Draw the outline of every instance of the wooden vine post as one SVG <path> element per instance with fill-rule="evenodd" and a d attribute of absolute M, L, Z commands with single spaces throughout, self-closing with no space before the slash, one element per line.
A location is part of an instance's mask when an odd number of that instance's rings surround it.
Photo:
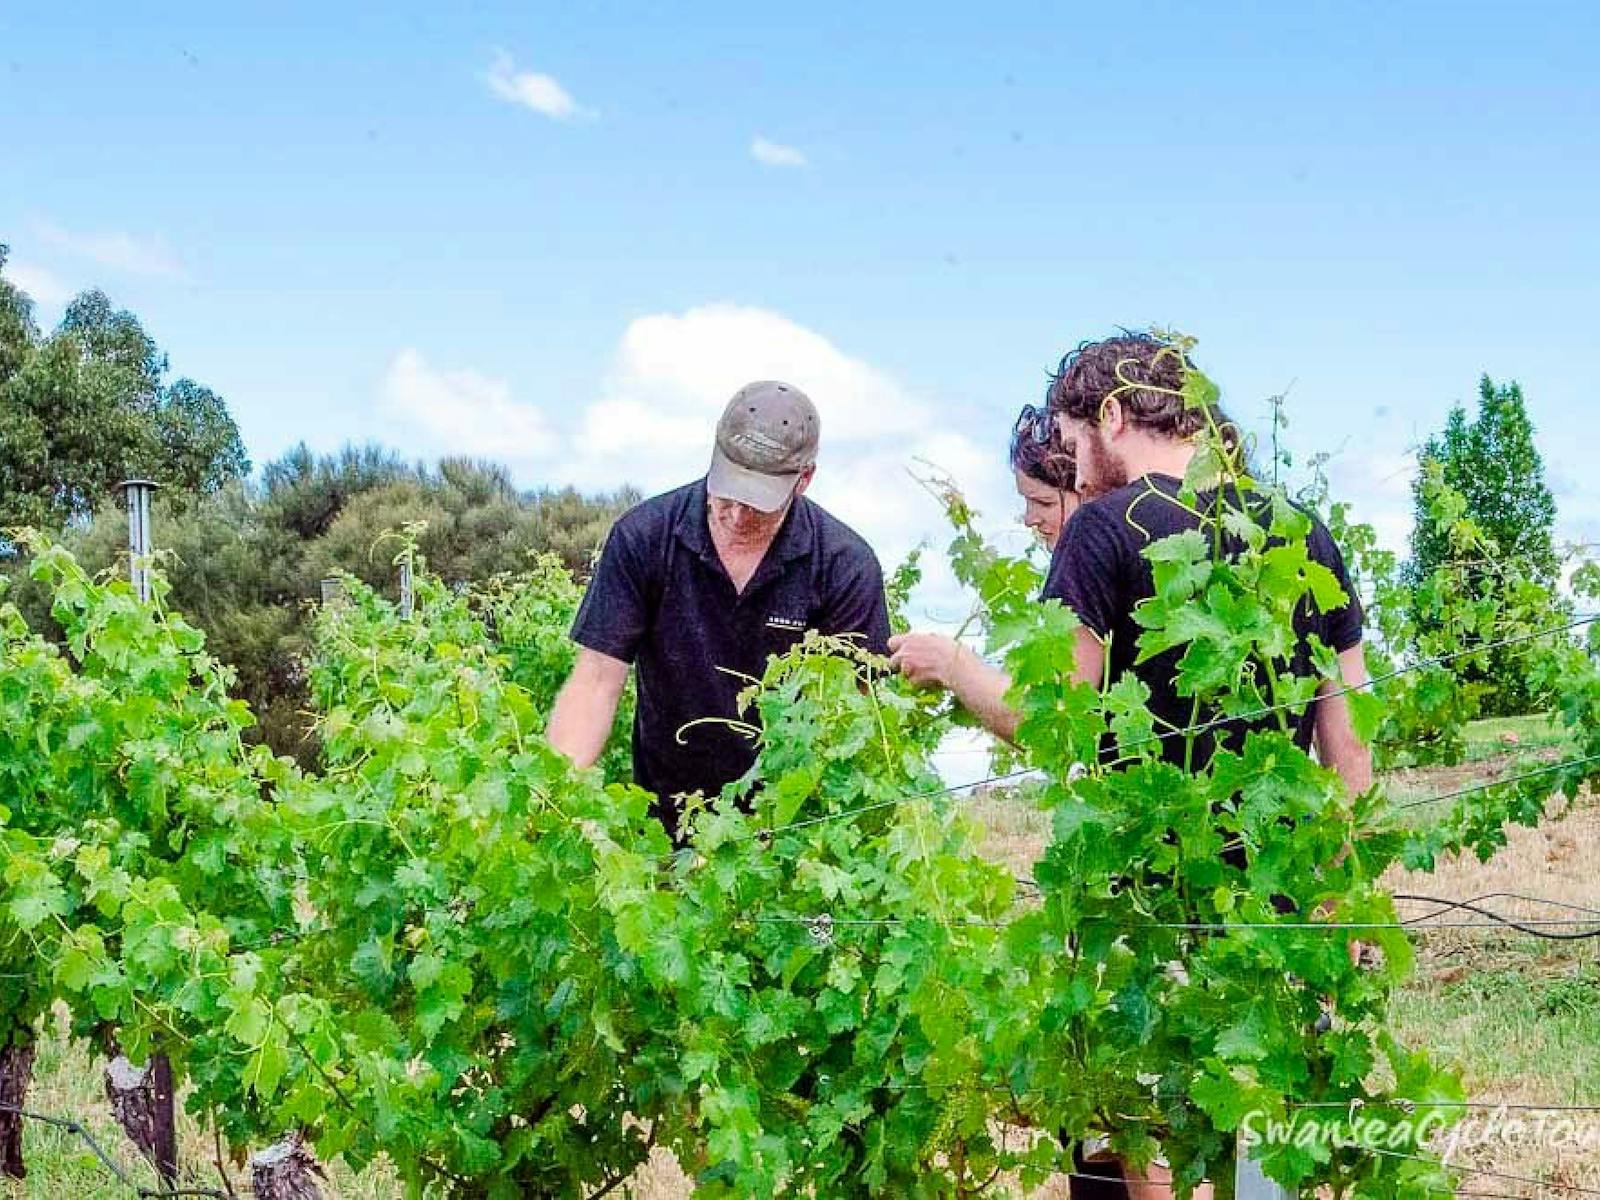
<path fill-rule="evenodd" d="M 322 1172 L 313 1155 L 305 1145 L 299 1134 L 290 1134 L 278 1143 L 254 1154 L 250 1157 L 251 1187 L 258 1200 L 320 1200 L 321 1194 L 317 1181 Z"/>
<path fill-rule="evenodd" d="M 128 1137 L 152 1164 L 168 1187 L 177 1185 L 178 1164 L 173 1076 L 169 1058 L 155 1053 L 143 1067 L 137 1067 L 117 1052 L 105 1070 L 105 1089 L 116 1116 Z M 141 601 L 150 600 L 150 564 L 153 545 L 151 531 L 151 499 L 157 485 L 148 479 L 128 479 L 118 486 L 124 495 L 128 517 L 128 545 L 130 578 Z"/>
<path fill-rule="evenodd" d="M 144 1067 L 135 1067 L 124 1055 L 115 1056 L 105 1069 L 105 1088 L 116 1118 L 128 1137 L 151 1163 L 168 1187 L 177 1184 L 178 1170 L 173 1079 L 170 1062 L 165 1055 L 156 1054 Z"/>
<path fill-rule="evenodd" d="M 0 1176 L 22 1179 L 26 1177 L 21 1134 L 22 1118 L 16 1110 L 24 1107 L 36 1048 L 31 1041 L 12 1040 L 0 1048 Z"/>

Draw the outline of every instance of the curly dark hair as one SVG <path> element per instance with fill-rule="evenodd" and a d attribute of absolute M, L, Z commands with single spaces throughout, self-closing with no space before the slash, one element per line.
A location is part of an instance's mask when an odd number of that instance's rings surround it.
<path fill-rule="evenodd" d="M 1063 357 L 1046 392 L 1050 409 L 1071 418 L 1098 425 L 1106 399 L 1115 396 L 1132 424 L 1165 436 L 1182 439 L 1194 436 L 1206 428 L 1207 416 L 1203 410 L 1187 408 L 1182 395 L 1185 373 L 1185 356 L 1177 347 L 1150 333 L 1123 330 L 1120 334 L 1098 341 L 1086 341 Z M 1222 414 L 1214 410 L 1212 415 L 1220 420 Z"/>
<path fill-rule="evenodd" d="M 1012 435 L 1010 449 L 1010 461 L 1014 469 L 1047 486 L 1060 491 L 1077 491 L 1077 477 L 1074 447 L 1070 443 L 1064 446 L 1054 437 L 1042 444 L 1021 420 Z"/>

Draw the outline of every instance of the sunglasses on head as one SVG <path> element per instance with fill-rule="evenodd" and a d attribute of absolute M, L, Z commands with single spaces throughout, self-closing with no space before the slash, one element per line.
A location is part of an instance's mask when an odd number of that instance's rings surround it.
<path fill-rule="evenodd" d="M 1013 435 L 1016 439 L 1030 439 L 1035 445 L 1044 446 L 1052 444 L 1055 429 L 1055 422 L 1052 414 L 1047 407 L 1041 408 L 1030 403 L 1024 405 L 1015 424 Z"/>

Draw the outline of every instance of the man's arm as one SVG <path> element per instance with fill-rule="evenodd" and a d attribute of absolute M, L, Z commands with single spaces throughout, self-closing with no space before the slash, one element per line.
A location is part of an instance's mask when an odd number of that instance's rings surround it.
<path fill-rule="evenodd" d="M 1340 679 L 1322 681 L 1314 708 L 1314 742 L 1319 760 L 1339 774 L 1352 797 L 1365 793 L 1374 785 L 1371 752 L 1356 736 L 1344 690 L 1365 686 L 1367 677 L 1362 645 L 1358 643 L 1338 655 Z"/>
<path fill-rule="evenodd" d="M 1004 672 L 986 662 L 970 649 L 941 634 L 914 632 L 890 637 L 891 665 L 917 685 L 942 687 L 948 691 L 994 735 L 1012 742 L 1021 716 L 1006 703 L 1005 696 L 1010 687 L 1010 679 Z"/>
<path fill-rule="evenodd" d="M 594 765 L 605 748 L 633 659 L 652 623 L 657 588 L 652 576 L 651 522 L 638 520 L 640 508 L 624 516 L 612 527 L 574 620 L 572 638 L 579 645 L 575 664 L 551 711 L 546 737 L 552 746 L 582 768 Z"/>
<path fill-rule="evenodd" d="M 1080 624 L 1075 633 L 1073 683 L 1087 683 L 1099 691 L 1105 682 L 1105 645 L 1088 626 Z"/>
<path fill-rule="evenodd" d="M 1356 738 L 1344 689 L 1365 686 L 1367 675 L 1362 644 L 1358 643 L 1338 655 L 1340 678 L 1326 680 L 1319 686 L 1314 711 L 1313 737 L 1319 761 L 1338 772 L 1351 798 L 1363 794 L 1373 787 L 1373 770 L 1370 749 Z M 1363 963 L 1364 945 L 1357 937 L 1348 942 L 1350 961 L 1358 967 Z M 1332 899 L 1319 906 L 1318 914 L 1325 917 L 1337 911 Z M 1347 843 L 1336 858 L 1336 864 L 1342 862 L 1351 850 Z"/>
<path fill-rule="evenodd" d="M 1021 714 L 1007 703 L 1006 696 L 1011 687 L 1011 677 L 953 639 L 933 633 L 910 633 L 890 638 L 891 665 L 917 684 L 944 687 L 994 735 L 1014 744 Z M 1087 628 L 1080 628 L 1076 639 L 1073 682 L 1089 682 L 1098 687 L 1103 670 L 1104 648 Z"/>
<path fill-rule="evenodd" d="M 580 768 L 592 766 L 604 751 L 628 675 L 629 663 L 581 646 L 573 669 L 557 697 L 551 713 L 547 733 L 550 744 Z"/>

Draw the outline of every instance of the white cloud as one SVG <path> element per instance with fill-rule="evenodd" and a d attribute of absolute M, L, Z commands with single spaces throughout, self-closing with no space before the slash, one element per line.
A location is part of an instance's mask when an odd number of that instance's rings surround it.
<path fill-rule="evenodd" d="M 557 451 L 557 441 L 544 414 L 538 408 L 515 401 L 507 384 L 472 370 L 438 370 L 431 366 L 416 349 L 403 349 L 392 362 L 380 388 L 383 410 L 407 435 L 407 446 L 431 457 L 455 455 L 490 458 L 518 468 L 543 460 Z"/>
<path fill-rule="evenodd" d="M 768 309 L 721 304 L 638 318 L 624 331 L 599 399 L 576 418 L 570 452 L 550 467 L 557 479 L 588 488 L 612 488 L 629 481 L 649 494 L 690 481 L 707 470 L 716 420 L 733 392 L 750 380 L 781 379 L 802 388 L 818 407 L 822 427 L 818 474 L 809 495 L 864 536 L 890 570 L 919 542 L 928 541 L 936 550 L 925 558 L 928 579 L 915 605 L 919 611 L 960 620 L 967 606 L 942 563 L 942 549 L 951 537 L 938 504 L 912 477 L 934 466 L 952 475 L 995 527 L 1013 525 L 1017 507 L 1003 450 L 1008 413 L 998 413 L 990 446 L 970 437 L 880 369 L 844 351 L 823 335 Z"/>
<path fill-rule="evenodd" d="M 731 305 L 707 305 L 678 314 L 661 314 L 635 319 L 625 331 L 601 399 L 584 418 L 594 443 L 605 443 L 612 454 L 630 454 L 637 449 L 686 443 L 709 446 L 709 432 L 729 397 L 746 382 L 764 378 L 783 379 L 804 389 L 818 405 L 828 443 L 855 442 L 906 433 L 921 410 L 892 379 L 862 360 L 847 355 L 820 334 L 769 310 Z"/>
<path fill-rule="evenodd" d="M 507 383 L 470 370 L 439 370 L 412 347 L 396 355 L 381 386 L 382 409 L 406 450 L 428 456 L 457 452 L 506 462 L 522 486 L 571 484 L 588 490 L 610 490 L 629 483 L 650 495 L 694 480 L 708 468 L 716 422 L 732 393 L 752 379 L 782 379 L 804 389 L 818 407 L 822 425 L 819 470 L 809 495 L 864 536 L 889 571 L 920 541 L 934 547 L 925 559 L 926 581 L 913 607 L 920 621 L 960 622 L 969 608 L 944 564 L 942 551 L 951 536 L 938 503 L 912 476 L 937 468 L 952 475 L 1012 551 L 1029 544 L 1015 523 L 1018 507 L 1004 454 L 1010 412 L 995 412 L 995 428 L 971 436 L 881 370 L 845 351 L 821 334 L 768 309 L 721 304 L 638 318 L 626 326 L 596 400 L 552 424 L 553 414 L 515 400 Z"/>
<path fill-rule="evenodd" d="M 163 239 L 137 236 L 123 232 L 84 233 L 70 231 L 49 222 L 37 222 L 34 229 L 40 240 L 61 251 L 109 270 L 128 275 L 187 282 L 190 276 L 184 265 Z"/>
<path fill-rule="evenodd" d="M 1368 445 L 1359 451 L 1349 450 L 1334 454 L 1326 468 L 1334 499 L 1349 503 L 1354 519 L 1372 525 L 1382 547 L 1403 554 L 1407 552 L 1413 520 L 1412 484 L 1418 470 L 1414 451 L 1395 445 Z"/>
<path fill-rule="evenodd" d="M 504 51 L 498 51 L 485 77 L 485 81 L 494 95 L 501 99 L 521 106 L 555 120 L 568 120 L 596 115 L 591 111 L 579 105 L 558 80 L 546 74 L 516 70 L 512 57 Z"/>
<path fill-rule="evenodd" d="M 12 261 L 6 265 L 5 274 L 11 283 L 25 293 L 41 308 L 54 309 L 65 305 L 72 297 L 74 293 L 68 285 L 47 268 L 26 262 Z"/>
<path fill-rule="evenodd" d="M 807 156 L 798 148 L 769 140 L 764 137 L 758 136 L 753 139 L 750 148 L 751 156 L 758 162 L 766 166 L 786 168 L 805 168 L 810 164 Z"/>

